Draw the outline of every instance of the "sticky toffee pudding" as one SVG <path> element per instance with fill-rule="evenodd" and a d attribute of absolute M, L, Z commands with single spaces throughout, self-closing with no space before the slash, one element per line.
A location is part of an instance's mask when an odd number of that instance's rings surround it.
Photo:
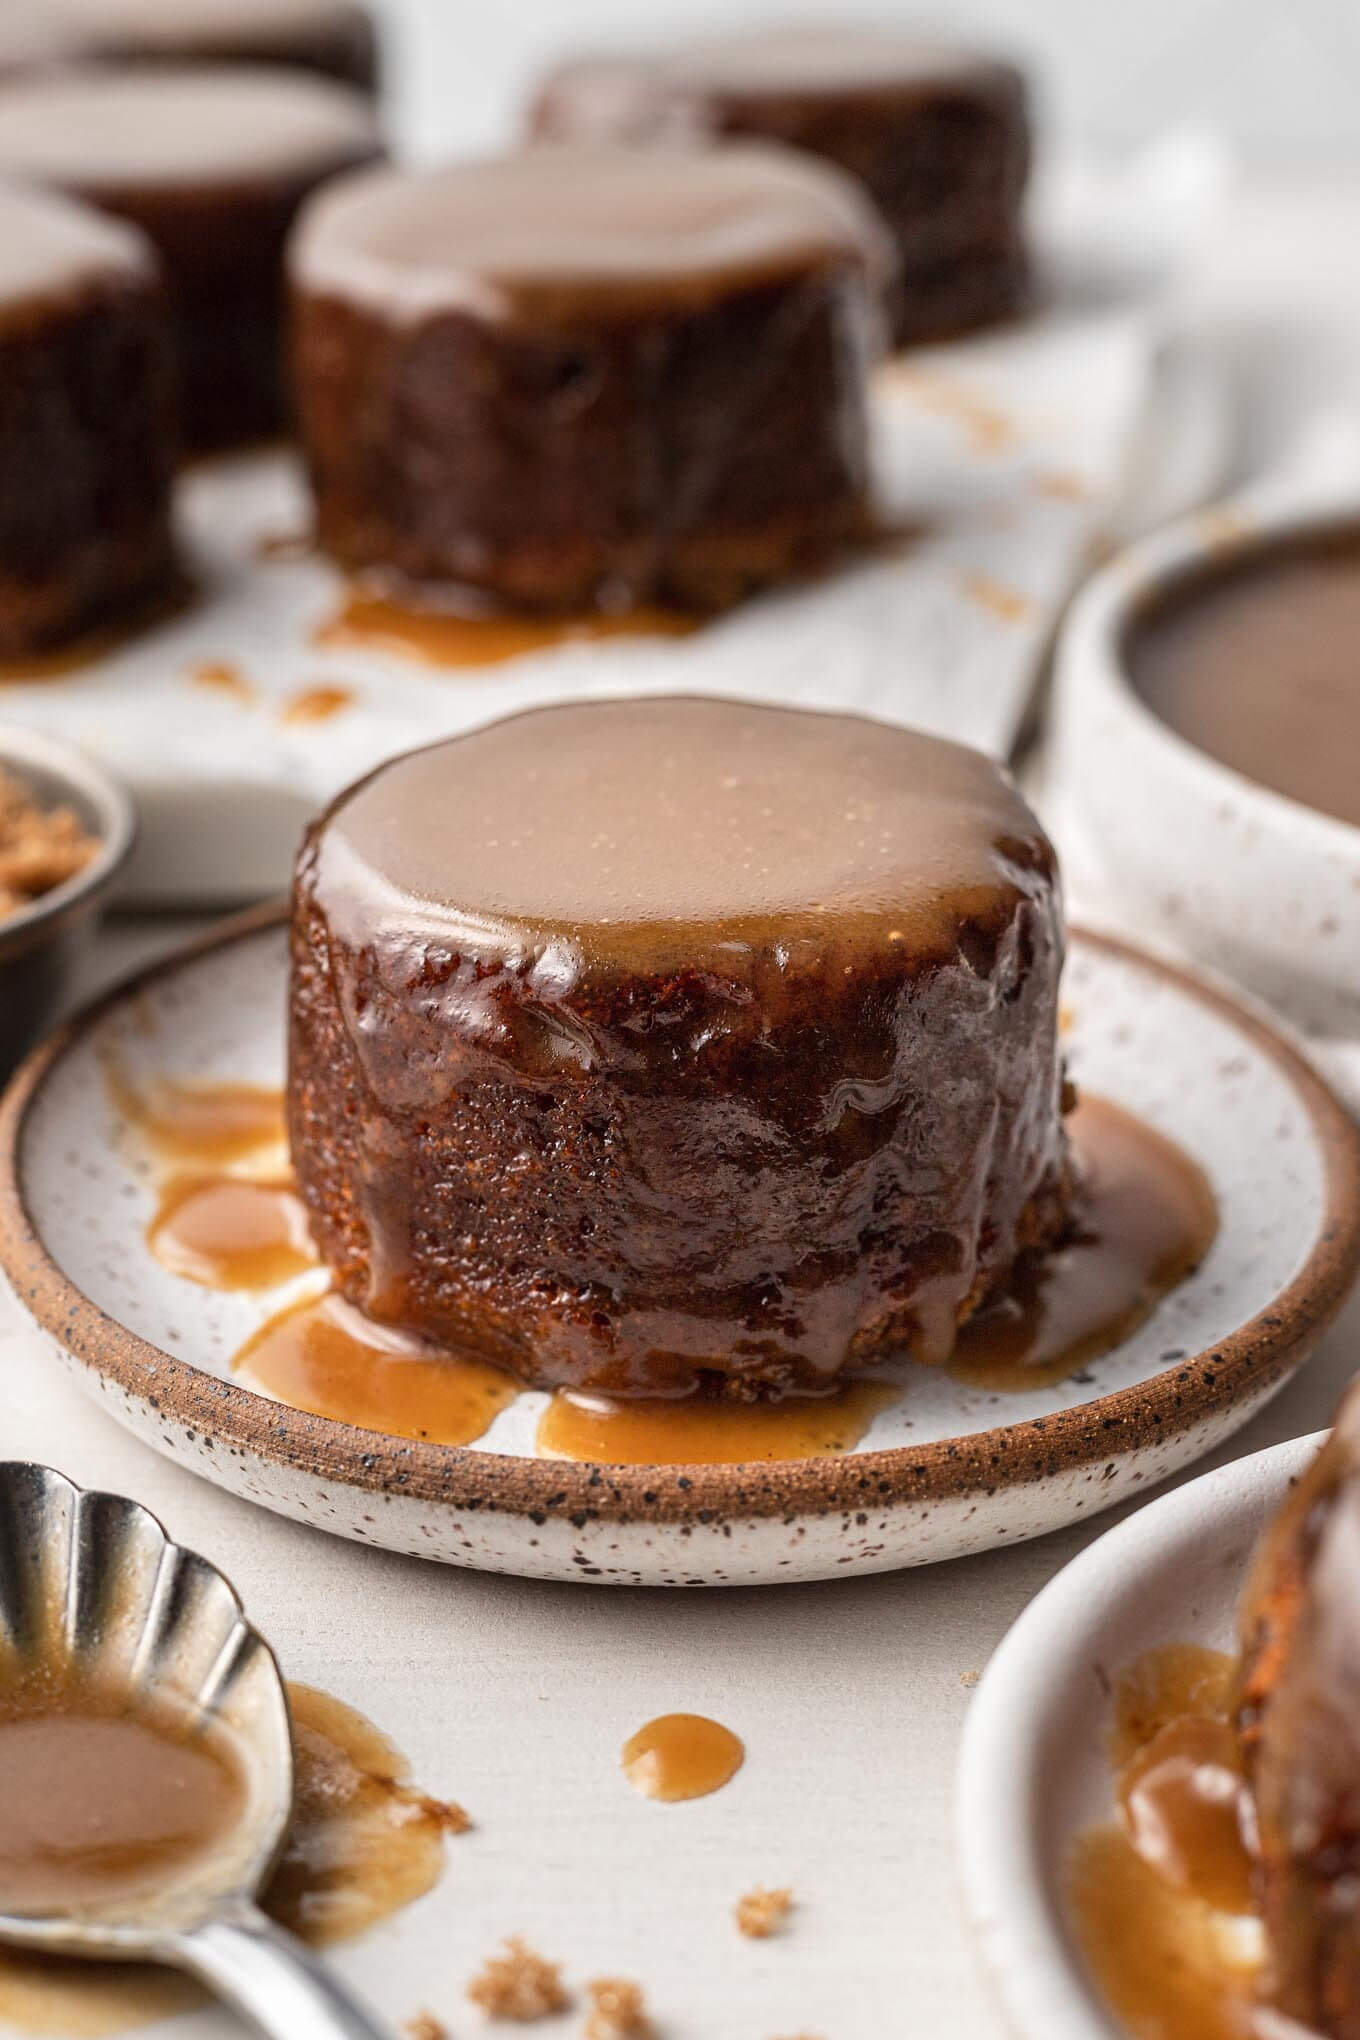
<path fill-rule="evenodd" d="M 172 334 L 162 275 L 151 243 L 136 231 L 53 194 L 0 183 L 0 660 L 12 662 L 67 646 L 100 624 L 117 622 L 166 589 L 172 580 L 171 493 L 176 447 Z"/>
<path fill-rule="evenodd" d="M 680 146 L 755 136 L 819 155 L 860 181 L 888 224 L 901 260 L 901 283 L 893 292 L 894 326 L 902 344 L 940 339 L 1016 313 L 1028 299 L 1030 271 L 1021 216 L 1031 157 L 1031 124 L 1026 83 L 1013 65 L 891 27 L 839 24 L 740 34 L 642 54 L 582 58 L 559 67 L 540 87 L 530 120 L 538 136 Z"/>
<path fill-rule="evenodd" d="M 292 1157 L 319 1249 L 346 1300 L 445 1349 L 471 1350 L 533 1385 L 638 1397 L 824 1389 L 905 1344 L 919 1360 L 947 1361 L 961 1321 L 1008 1282 L 1018 1257 L 1063 1235 L 1071 1192 L 1056 1014 L 1064 932 L 1053 851 L 1007 778 L 976 752 L 860 719 L 668 697 L 539 710 L 393 762 L 341 798 L 310 832 L 298 866 L 293 915 L 289 1108 Z"/>
<path fill-rule="evenodd" d="M 699 156 L 604 147 L 542 148 L 425 173 L 382 171 L 347 180 L 309 206 L 291 247 L 297 405 L 323 545 L 348 571 L 374 579 L 379 595 L 488 597 L 512 609 L 575 615 L 661 603 L 712 611 L 767 583 L 821 567 L 868 525 L 867 369 L 878 338 L 877 292 L 893 258 L 883 230 L 854 184 L 829 168 L 777 149 L 740 146 Z"/>

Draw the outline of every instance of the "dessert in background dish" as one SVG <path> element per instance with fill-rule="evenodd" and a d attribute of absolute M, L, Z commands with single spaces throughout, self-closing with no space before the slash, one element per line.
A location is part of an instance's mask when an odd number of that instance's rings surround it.
<path fill-rule="evenodd" d="M 821 1389 L 904 1346 L 926 1362 L 948 1359 L 959 1323 L 1008 1281 L 1019 1255 L 1062 1236 L 1071 1200 L 1057 1001 L 1065 938 L 1054 853 L 1006 775 L 978 753 L 899 728 L 730 701 L 668 697 L 541 709 L 391 762 L 341 797 L 309 833 L 298 866 L 293 919 L 289 1109 L 292 1156 L 317 1243 L 341 1294 L 371 1317 L 502 1364 L 527 1383 L 635 1396 Z"/>
<path fill-rule="evenodd" d="M 0 77 L 69 60 L 82 54 L 83 41 L 76 29 L 49 0 L 0 0 Z"/>
<path fill-rule="evenodd" d="M 148 241 L 137 231 L 54 194 L 0 183 L 0 659 L 13 659 L 63 645 L 100 622 L 124 616 L 170 582 L 173 562 L 170 514 L 175 445 L 173 344 L 159 265 Z"/>
<path fill-rule="evenodd" d="M 1360 640 L 1360 527 L 1303 535 L 1243 549 L 1227 562 L 1187 574 L 1132 619 L 1125 648 L 1135 688 L 1146 705 L 1183 739 L 1254 782 L 1333 818 L 1360 828 L 1360 700 L 1356 648 Z"/>
<path fill-rule="evenodd" d="M 1360 1390 L 1352 1388 L 1322 1449 L 1280 1507 L 1257 1551 L 1242 1603 L 1239 1658 L 1186 1643 L 1163 1645 L 1140 1658 L 1115 1685 L 1113 1750 L 1121 1820 L 1080 1836 L 1068 1867 L 1068 1897 L 1080 1945 L 1110 2007 L 1136 2040 L 1355 2040 L 1360 2032 L 1360 1634 L 1355 1588 L 1360 1512 Z"/>
<path fill-rule="evenodd" d="M 281 367 L 282 248 L 302 199 L 331 175 L 382 155 L 371 107 L 357 93 L 327 81 L 263 67 L 167 68 L 152 71 L 103 68 L 29 76 L 0 85 L 0 172 L 53 185 L 143 229 L 161 256 L 175 324 L 186 437 L 196 450 L 239 443 L 278 430 L 284 415 Z"/>
<path fill-rule="evenodd" d="M 581 58 L 558 67 L 541 85 L 530 119 L 535 134 L 556 139 L 682 143 L 742 135 L 788 144 L 827 159 L 861 181 L 887 222 L 901 258 L 901 276 L 892 298 L 894 329 L 901 344 L 946 338 L 1023 309 L 1031 281 L 1021 213 L 1031 160 L 1031 125 L 1026 82 L 1014 67 L 981 54 L 889 27 L 793 27 L 641 53 Z"/>
<path fill-rule="evenodd" d="M 51 0 L 51 13 L 68 20 L 91 56 L 122 63 L 253 62 L 285 65 L 316 72 L 373 93 L 379 83 L 379 49 L 375 24 L 367 8 L 353 0 Z"/>
<path fill-rule="evenodd" d="M 594 147 L 542 148 L 414 175 L 389 169 L 346 180 L 306 209 L 291 248 L 297 410 L 316 497 L 320 540 L 344 567 L 425 592 L 462 590 L 534 611 L 620 610 L 653 600 L 716 609 L 761 585 L 821 566 L 864 532 L 868 519 L 867 373 L 878 339 L 877 296 L 893 256 L 882 228 L 851 179 L 786 151 L 749 145 L 700 154 Z"/>

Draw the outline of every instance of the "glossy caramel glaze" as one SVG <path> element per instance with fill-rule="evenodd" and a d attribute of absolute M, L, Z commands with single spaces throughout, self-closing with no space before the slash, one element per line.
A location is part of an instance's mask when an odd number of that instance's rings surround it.
<path fill-rule="evenodd" d="M 479 1357 L 441 1352 L 388 1327 L 375 1324 L 337 1295 L 329 1293 L 289 1307 L 254 1333 L 236 1357 L 235 1368 L 244 1384 L 298 1409 L 361 1428 L 453 1446 L 468 1444 L 480 1437 L 517 1392 L 517 1382 Z"/>
<path fill-rule="evenodd" d="M 630 608 L 613 615 L 603 612 L 561 617 L 537 617 L 504 612 L 460 613 L 454 608 L 423 607 L 355 589 L 338 613 L 318 629 L 315 642 L 326 649 L 356 649 L 392 653 L 444 669 L 478 668 L 503 663 L 565 644 L 635 636 L 685 636 L 700 627 L 700 619 L 685 612 Z"/>
<path fill-rule="evenodd" d="M 1112 1749 L 1120 1822 L 1080 1836 L 1067 1868 L 1067 1904 L 1082 1954 L 1109 2008 L 1133 2040 L 1251 2040 L 1263 1942 L 1253 1909 L 1251 1853 L 1252 1815 L 1232 1716 L 1237 1668 L 1233 1658 L 1195 1646 L 1169 1646 L 1149 1653 L 1124 1674 L 1116 1689 Z"/>
<path fill-rule="evenodd" d="M 1360 1398 L 1353 1389 L 1342 1403 L 1332 1435 L 1277 1517 L 1258 1555 L 1242 1612 L 1243 1672 L 1240 1725 L 1255 1802 L 1260 1839 L 1259 1894 L 1271 1952 L 1271 1997 L 1281 2010 L 1331 2040 L 1355 2040 L 1360 2034 L 1360 1623 L 1357 1596 L 1360 1561 Z"/>
<path fill-rule="evenodd" d="M 1065 1219 L 1067 1177 L 1056 1016 L 1063 927 L 1052 849 L 1009 781 L 975 752 L 861 720 L 674 697 L 542 710 L 393 763 L 343 797 L 312 831 L 298 866 L 293 937 L 290 1109 L 293 1155 L 320 1249 L 350 1301 L 451 1348 L 472 1348 L 534 1383 L 632 1395 L 685 1393 L 707 1377 L 738 1390 L 825 1387 L 857 1359 L 909 1344 L 919 1359 L 946 1360 L 960 1316 L 1007 1278 L 1018 1251 L 1053 1240 Z"/>
<path fill-rule="evenodd" d="M 1354 652 L 1360 633 L 1360 530 L 1247 551 L 1240 559 L 1189 580 L 1136 619 L 1126 645 L 1136 689 L 1154 712 L 1188 742 L 1249 779 L 1322 813 L 1360 828 L 1360 681 Z"/>
<path fill-rule="evenodd" d="M 430 1797 L 412 1783 L 407 1759 L 362 1715 L 333 1696 L 296 1684 L 288 1688 L 294 1735 L 295 1809 L 283 1856 L 266 1896 L 266 1910 L 316 1947 L 354 1937 L 424 1896 L 438 1882 L 445 1864 L 444 1838 L 469 1825 L 460 1807 Z M 192 2010 L 204 2000 L 186 1978 L 127 1965 L 75 1962 L 0 1951 L 0 2018 L 9 2029 L 54 2040 L 98 2040 Z"/>
<path fill-rule="evenodd" d="M 778 1401 L 746 1402 L 707 1396 L 678 1401 L 617 1400 L 558 1391 L 539 1423 L 536 1451 L 545 1458 L 616 1465 L 729 1464 L 800 1459 L 849 1451 L 861 1440 L 877 1413 L 898 1400 L 903 1391 L 897 1384 L 856 1381 L 823 1396 L 790 1396 Z"/>
<path fill-rule="evenodd" d="M 732 1731 L 710 1718 L 684 1712 L 655 1718 L 629 1738 L 622 1750 L 622 1765 L 630 1784 L 643 1796 L 668 1803 L 707 1796 L 725 1786 L 740 1769 L 746 1755 L 743 1743 Z"/>
<path fill-rule="evenodd" d="M 1217 1201 L 1203 1171 L 1178 1145 L 1110 1101 L 1083 1093 L 1068 1123 L 1076 1181 L 1069 1235 L 1058 1248 L 1022 1260 L 1008 1289 L 981 1308 L 960 1331 L 951 1369 L 961 1380 L 994 1390 L 1016 1391 L 1068 1377 L 1114 1349 L 1137 1330 L 1164 1297 L 1200 1265 L 1218 1233 Z"/>
<path fill-rule="evenodd" d="M 190 1176 L 174 1178 L 164 1189 L 146 1236 L 154 1256 L 173 1273 L 208 1287 L 224 1290 L 257 1290 L 277 1286 L 315 1264 L 306 1211 L 290 1185 L 229 1176 Z"/>
<path fill-rule="evenodd" d="M 232 1834 L 246 1807 L 246 1789 L 241 1760 L 224 1733 L 198 1734 L 189 1715 L 165 1705 L 130 1704 L 126 1694 L 103 1691 L 49 1674 L 6 1683 L 0 1691 L 0 1913 L 39 1917 L 131 1905 L 191 1875 Z"/>

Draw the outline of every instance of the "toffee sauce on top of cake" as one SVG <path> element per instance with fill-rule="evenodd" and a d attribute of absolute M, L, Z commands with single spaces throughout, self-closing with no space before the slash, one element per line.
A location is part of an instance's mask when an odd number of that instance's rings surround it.
<path fill-rule="evenodd" d="M 953 956 L 960 922 L 1052 879 L 1053 852 L 1017 792 L 982 755 L 941 740 L 848 717 L 791 713 L 744 703 L 673 697 L 536 711 L 477 732 L 459 772 L 459 743 L 438 745 L 385 767 L 336 805 L 317 844 L 316 901 L 341 937 L 408 951 L 420 944 L 533 968 L 543 984 L 709 969 L 733 979 L 902 954 L 921 964 Z M 585 1041 L 544 1045 L 569 1060 L 591 1053 Z M 473 978 L 456 990 L 471 1015 L 479 994 Z"/>
<path fill-rule="evenodd" d="M 1360 823 L 1360 528 L 1253 549 L 1207 572 L 1198 572 L 1133 620 L 1125 650 L 1137 692 L 1158 717 L 1189 743 L 1258 784 L 1354 827 Z"/>
<path fill-rule="evenodd" d="M 750 143 L 710 153 L 636 151 L 622 146 L 553 144 L 417 176 L 397 170 L 376 171 L 314 201 L 291 253 L 292 278 L 305 289 L 373 304 L 394 322 L 458 310 L 498 323 L 565 329 L 581 318 L 634 318 L 660 306 L 700 308 L 716 297 L 842 261 L 886 277 L 894 260 L 885 232 L 852 181 L 824 165 L 806 163 L 791 152 Z"/>

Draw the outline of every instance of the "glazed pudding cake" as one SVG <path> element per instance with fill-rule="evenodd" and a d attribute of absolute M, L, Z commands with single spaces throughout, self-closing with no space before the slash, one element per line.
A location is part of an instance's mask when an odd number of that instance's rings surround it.
<path fill-rule="evenodd" d="M 901 258 L 901 285 L 892 295 L 895 333 L 902 344 L 941 339 L 1017 313 L 1029 297 L 1030 271 L 1022 214 L 1032 152 L 1029 101 L 1024 78 L 1013 66 L 972 51 L 889 27 L 797 27 L 713 40 L 646 54 L 588 57 L 564 64 L 543 83 L 532 111 L 531 126 L 544 138 L 678 144 L 757 136 L 822 156 L 859 180 L 887 222 Z"/>
<path fill-rule="evenodd" d="M 173 567 L 170 511 L 175 439 L 172 339 L 159 266 L 150 244 L 136 231 L 50 193 L 0 185 L 0 658 L 11 659 L 56 648 L 96 624 L 125 615 L 171 581 Z"/>
<path fill-rule="evenodd" d="M 1018 1256 L 1062 1234 L 1070 1192 L 1056 1004 L 1065 937 L 1054 852 L 1007 777 L 977 752 L 872 721 L 672 696 L 559 706 L 519 716 L 391 762 L 343 795 L 309 832 L 296 873 L 292 936 L 289 1110 L 293 1158 L 318 1245 L 343 1296 L 376 1318 L 499 1362 L 530 1384 L 674 1398 L 702 1388 L 738 1397 L 819 1388 L 906 1345 L 925 1362 L 949 1357 L 957 1326 L 1009 1277 Z"/>
<path fill-rule="evenodd" d="M 371 14 L 354 0 L 53 0 L 53 9 L 78 29 L 88 55 L 120 63 L 253 62 L 284 65 L 317 72 L 372 93 L 377 89 L 379 64 L 377 37 Z"/>
<path fill-rule="evenodd" d="M 782 150 L 744 146 L 698 155 L 604 147 L 544 148 L 417 175 L 388 170 L 345 181 L 310 205 L 291 247 L 297 405 L 323 544 L 346 569 L 428 594 L 458 590 L 534 612 L 624 609 L 652 600 L 717 609 L 758 586 L 823 565 L 868 523 L 867 371 L 879 337 L 878 297 L 893 258 L 885 234 L 856 185 L 835 171 Z"/>
<path fill-rule="evenodd" d="M 155 70 L 103 68 L 28 76 L 0 85 L 0 173 L 49 185 L 143 229 L 161 258 L 175 322 L 185 435 L 194 449 L 231 445 L 276 432 L 282 423 L 282 248 L 302 199 L 330 176 L 382 154 L 370 106 L 357 93 L 318 78 L 248 66 L 165 68 Z"/>

